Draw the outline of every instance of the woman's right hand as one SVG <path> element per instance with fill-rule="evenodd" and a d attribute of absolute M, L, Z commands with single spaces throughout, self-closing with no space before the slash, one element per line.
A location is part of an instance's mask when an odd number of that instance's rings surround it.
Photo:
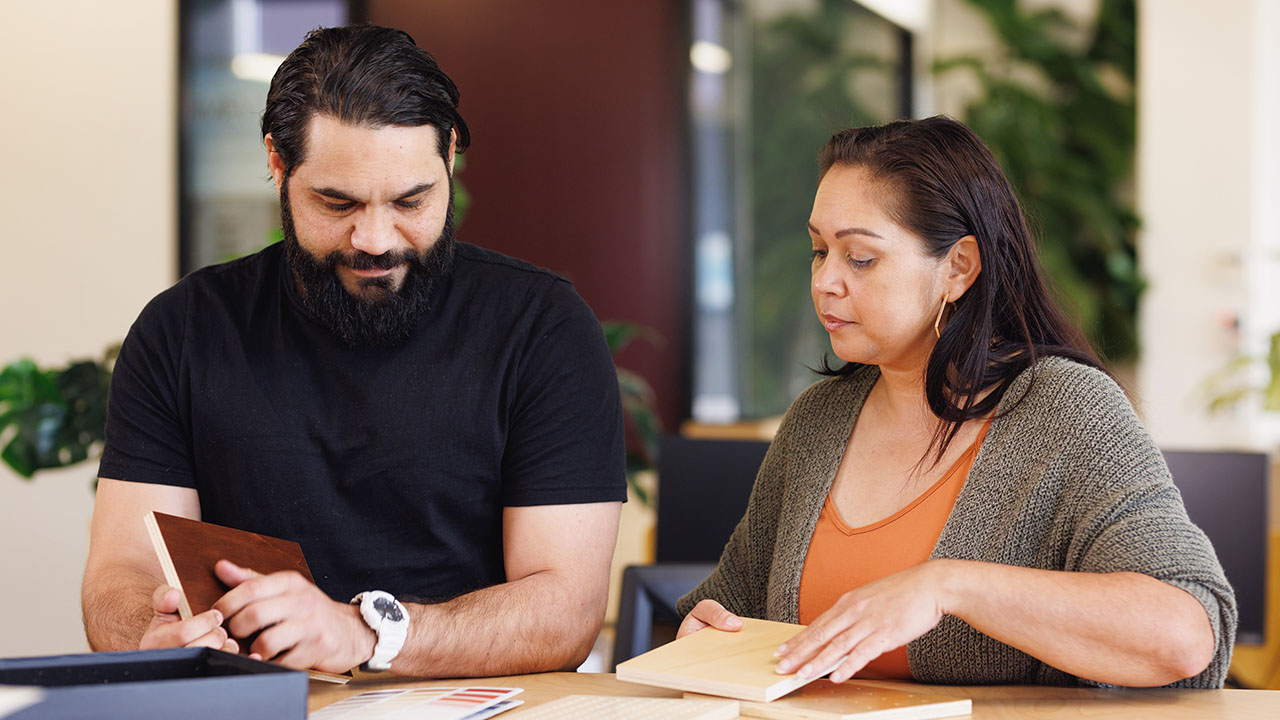
<path fill-rule="evenodd" d="M 725 609 L 722 605 L 712 599 L 702 599 L 683 620 L 677 632 L 676 639 L 680 638 L 707 627 L 713 627 L 720 630 L 734 632 L 740 630 L 743 626 L 742 619 Z"/>

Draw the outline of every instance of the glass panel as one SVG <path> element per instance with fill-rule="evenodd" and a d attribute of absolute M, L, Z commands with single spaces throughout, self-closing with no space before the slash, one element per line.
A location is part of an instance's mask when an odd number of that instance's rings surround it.
<path fill-rule="evenodd" d="M 181 200 L 181 269 L 183 273 L 257 250 L 279 238 L 279 206 L 268 172 L 259 129 L 268 83 L 280 61 L 315 27 L 346 24 L 348 13 L 347 0 L 192 0 L 182 5 Z"/>
<path fill-rule="evenodd" d="M 809 291 L 809 240 L 805 229 L 817 182 L 816 153 L 834 131 L 848 126 L 877 124 L 910 115 L 911 35 L 852 0 L 701 0 L 694 3 L 691 94 L 696 307 L 695 316 L 694 420 L 713 423 L 781 414 L 795 396 L 816 378 L 809 369 L 818 366 L 829 347 L 826 335 L 815 318 Z M 700 41 L 722 46 L 732 64 L 718 72 L 698 57 Z"/>
<path fill-rule="evenodd" d="M 693 417 L 704 422 L 731 422 L 739 417 L 739 361 L 743 347 L 735 324 L 735 270 L 741 263 L 744 238 L 749 231 L 749 217 L 744 219 L 746 205 L 740 200 L 744 186 L 744 128 L 746 124 L 749 75 L 738 66 L 746 56 L 746 28 L 736 4 L 720 0 L 695 0 L 692 6 L 690 104 L 692 138 L 693 213 L 695 280 L 695 312 Z"/>

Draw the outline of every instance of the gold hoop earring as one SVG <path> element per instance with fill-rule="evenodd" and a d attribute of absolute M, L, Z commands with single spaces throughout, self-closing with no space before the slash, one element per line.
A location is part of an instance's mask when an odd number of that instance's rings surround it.
<path fill-rule="evenodd" d="M 940 323 L 947 304 L 949 299 L 949 292 L 944 294 L 944 297 L 942 302 L 934 325 L 935 335 L 940 340 Z"/>

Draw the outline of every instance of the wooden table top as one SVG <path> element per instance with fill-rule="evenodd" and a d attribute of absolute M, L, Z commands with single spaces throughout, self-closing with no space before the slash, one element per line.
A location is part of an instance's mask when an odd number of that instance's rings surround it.
<path fill-rule="evenodd" d="M 943 686 L 881 681 L 855 681 L 864 684 L 946 698 L 971 698 L 974 719 L 1053 718 L 1093 719 L 1122 718 L 1129 720 L 1148 718 L 1166 720 L 1220 718 L 1240 720 L 1280 718 L 1280 691 L 1244 690 L 1095 689 L 1034 686 Z M 526 704 L 498 716 L 500 720 L 519 717 L 522 710 L 571 694 L 608 695 L 642 697 L 681 697 L 682 692 L 618 681 L 612 674 L 562 672 L 474 679 L 428 680 L 361 673 L 346 686 L 311 681 L 308 709 L 312 711 L 350 696 L 373 690 L 416 687 L 477 685 L 524 688 L 519 696 Z"/>

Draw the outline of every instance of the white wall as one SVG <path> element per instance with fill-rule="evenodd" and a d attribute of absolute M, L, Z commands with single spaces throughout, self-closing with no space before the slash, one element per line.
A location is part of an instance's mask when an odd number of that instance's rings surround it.
<path fill-rule="evenodd" d="M 27 355 L 45 365 L 99 355 L 108 344 L 121 340 L 144 303 L 176 278 L 175 204 L 176 190 L 176 3 L 172 0 L 44 0 L 4 3 L 7 33 L 0 45 L 0 85 L 6 89 L 0 119 L 0 308 L 0 364 Z M 79 584 L 85 556 L 96 464 L 90 463 L 39 475 L 29 484 L 0 465 L 0 657 L 86 650 L 79 610 Z"/>
<path fill-rule="evenodd" d="M 1273 449 L 1276 439 L 1254 403 L 1220 416 L 1208 416 L 1203 382 L 1239 351 L 1258 351 L 1260 339 L 1280 328 L 1278 255 L 1276 183 L 1280 157 L 1273 135 L 1280 123 L 1280 57 L 1272 46 L 1280 29 L 1280 13 L 1274 0 L 1233 0 L 1206 4 L 1198 0 L 1147 0 L 1139 3 L 1139 125 L 1138 198 L 1144 224 L 1140 249 L 1142 268 L 1151 284 L 1142 304 L 1140 384 L 1146 418 L 1159 444 L 1172 447 L 1227 447 Z M 1234 316 L 1242 321 L 1239 331 L 1225 327 Z"/>

